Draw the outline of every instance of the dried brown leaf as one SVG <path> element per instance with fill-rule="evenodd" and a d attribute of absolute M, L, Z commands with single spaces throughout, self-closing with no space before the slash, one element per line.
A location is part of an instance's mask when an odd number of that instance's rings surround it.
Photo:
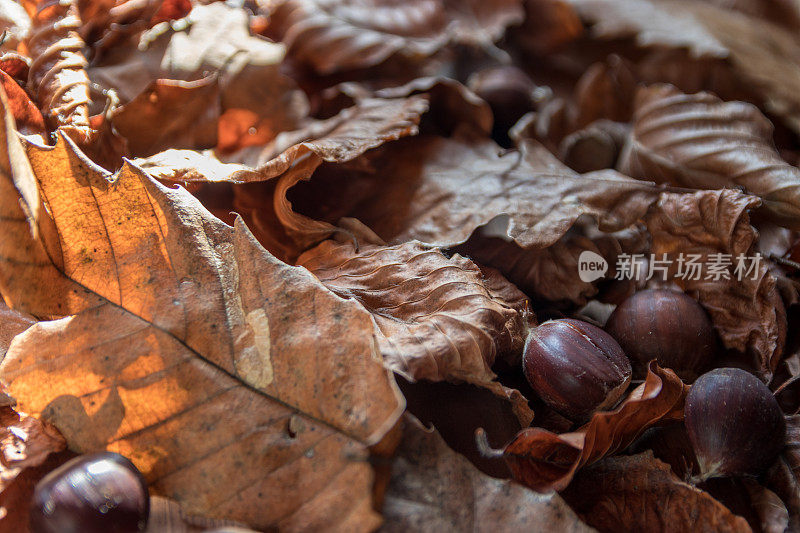
<path fill-rule="evenodd" d="M 0 298 L 0 362 L 4 358 L 5 354 L 13 339 L 17 335 L 22 332 L 36 322 L 35 318 L 25 313 L 9 308 Z"/>
<path fill-rule="evenodd" d="M 150 499 L 150 511 L 146 533 L 207 533 L 211 531 L 229 533 L 257 533 L 242 524 L 227 520 L 211 519 L 204 517 L 189 515 L 184 511 L 178 503 L 173 500 L 153 495 Z"/>
<path fill-rule="evenodd" d="M 468 44 L 490 47 L 502 36 L 507 26 L 521 22 L 524 16 L 520 0 L 504 0 L 455 2 L 447 0 L 416 0 L 399 3 L 389 0 L 370 0 L 366 2 L 309 0 L 283 0 L 278 2 L 260 1 L 270 17 L 268 32 L 270 36 L 286 44 L 291 57 L 310 66 L 319 74 L 327 74 L 377 65 L 396 53 L 411 57 L 429 56 L 449 43 Z"/>
<path fill-rule="evenodd" d="M 682 481 L 670 470 L 669 466 L 654 458 L 650 451 L 638 455 L 608 458 L 601 462 L 587 468 L 578 474 L 572 484 L 562 495 L 588 524 L 602 531 L 622 530 L 639 531 L 692 531 L 747 532 L 751 531 L 745 519 L 734 514 L 708 494 Z"/>
<path fill-rule="evenodd" d="M 580 280 L 578 264 L 580 255 L 587 250 L 605 258 L 611 269 L 605 276 L 614 276 L 613 267 L 616 263 L 618 255 L 623 252 L 623 247 L 613 233 L 590 238 L 577 231 L 570 230 L 554 244 L 542 249 L 524 249 L 515 243 L 502 238 L 489 235 L 479 229 L 467 242 L 453 249 L 481 264 L 496 268 L 509 280 L 534 299 L 559 304 L 583 305 L 598 292 L 597 283 Z M 640 236 L 634 240 L 641 245 L 624 247 L 625 253 L 638 253 L 643 251 L 642 245 L 646 239 L 642 232 L 636 232 Z"/>
<path fill-rule="evenodd" d="M 37 12 L 33 18 L 31 34 L 26 43 L 33 61 L 29 75 L 28 84 L 51 129 L 63 128 L 78 142 L 87 142 L 91 131 L 89 120 L 89 80 L 85 70 L 87 63 L 82 51 L 84 43 L 77 31 L 82 26 L 75 0 L 56 3 L 43 1 L 36 1 Z"/>
<path fill-rule="evenodd" d="M 435 246 L 450 247 L 464 242 L 475 229 L 497 218 L 503 227 L 502 233 L 525 248 L 544 248 L 556 242 L 582 214 L 598 219 L 601 230 L 612 231 L 629 226 L 643 214 L 656 195 L 654 188 L 611 171 L 580 175 L 567 168 L 542 147 L 531 141 L 524 142 L 519 151 L 505 153 L 491 141 L 466 137 L 445 138 L 421 136 L 394 143 L 367 155 L 364 167 L 338 168 L 330 166 L 315 174 L 309 183 L 298 186 L 290 196 L 295 213 L 322 216 L 325 221 L 334 223 L 342 217 L 356 217 L 389 243 L 400 243 L 416 239 Z"/>
<path fill-rule="evenodd" d="M 778 25 L 728 9 L 708 3 L 684 0 L 569 0 L 585 22 L 592 24 L 591 35 L 603 40 L 633 37 L 639 45 L 647 48 L 687 50 L 692 59 L 709 60 L 723 60 L 737 76 L 737 83 L 748 90 L 756 93 L 766 111 L 782 118 L 795 132 L 800 131 L 800 56 L 800 42 L 794 32 Z"/>
<path fill-rule="evenodd" d="M 354 244 L 326 241 L 298 257 L 298 264 L 307 268 L 332 291 L 342 297 L 355 299 L 371 312 L 377 328 L 380 349 L 389 367 L 409 379 L 446 380 L 459 380 L 478 383 L 491 381 L 494 377 L 491 367 L 497 359 L 502 358 L 518 364 L 524 339 L 524 324 L 522 312 L 526 298 L 495 271 L 481 271 L 474 263 L 457 254 L 449 258 L 439 250 L 414 241 L 395 246 L 361 245 L 357 250 Z M 506 300 L 498 293 L 504 290 L 512 299 Z M 499 291 L 493 290 L 496 285 L 502 286 Z"/>
<path fill-rule="evenodd" d="M 4 393 L 0 393 L 2 404 L 0 408 L 0 505 L 3 511 L 0 521 L 0 530 L 24 533 L 29 532 L 28 517 L 28 507 L 36 483 L 48 472 L 70 458 L 72 454 L 66 450 L 66 441 L 52 426 L 26 414 L 16 412 L 10 405 L 10 400 Z"/>
<path fill-rule="evenodd" d="M 671 261 L 670 277 L 685 291 L 695 296 L 709 313 L 713 324 L 725 346 L 745 353 L 756 370 L 769 382 L 780 359 L 786 332 L 786 316 L 774 276 L 769 272 L 766 261 L 761 261 L 756 271 L 738 280 L 735 271 L 738 256 L 752 257 L 755 253 L 756 230 L 750 225 L 748 211 L 759 204 L 759 199 L 730 189 L 683 194 L 665 193 L 644 220 L 652 237 L 652 252 L 661 260 L 664 256 Z M 677 276 L 680 253 L 700 255 L 699 264 L 708 264 L 714 262 L 713 254 L 729 254 L 729 266 L 724 269 L 726 273 L 715 280 L 703 271 L 698 280 L 689 276 Z"/>
<path fill-rule="evenodd" d="M 507 479 L 511 477 L 510 471 L 502 458 L 487 458 L 482 455 L 476 445 L 475 432 L 479 427 L 484 429 L 489 443 L 493 446 L 501 446 L 515 436 L 522 429 L 531 425 L 534 415 L 520 391 L 505 387 L 497 382 L 479 384 L 418 381 L 413 383 L 401 378 L 398 383 L 407 403 L 407 411 L 427 426 L 435 428 L 450 448 L 466 457 L 476 468 L 493 477 Z"/>
<path fill-rule="evenodd" d="M 403 439 L 394 462 L 391 480 L 382 511 L 386 521 L 381 531 L 388 532 L 417 531 L 421 532 L 452 531 L 491 532 L 502 530 L 585 532 L 590 531 L 557 494 L 538 494 L 512 482 L 494 479 L 479 472 L 468 461 L 451 450 L 434 430 L 426 430 L 414 417 L 407 417 Z"/>
<path fill-rule="evenodd" d="M 42 114 L 27 94 L 9 74 L 0 69 L 0 81 L 7 96 L 8 102 L 18 130 L 23 134 L 40 135 L 45 138 L 47 132 Z"/>
<path fill-rule="evenodd" d="M 112 49 L 88 69 L 91 80 L 105 90 L 113 89 L 124 105 L 146 91 L 158 79 L 197 81 L 216 74 L 219 85 L 222 115 L 219 125 L 228 150 L 247 144 L 230 132 L 237 129 L 245 135 L 266 143 L 281 132 L 298 128 L 308 112 L 308 100 L 291 79 L 279 72 L 284 55 L 284 46 L 250 35 L 246 11 L 216 1 L 208 5 L 199 5 L 179 24 L 158 26 L 143 35 L 140 41 L 134 40 Z"/>
<path fill-rule="evenodd" d="M 520 432 L 501 452 L 517 480 L 536 491 L 562 490 L 568 486 L 579 469 L 627 447 L 647 429 L 658 422 L 682 417 L 683 405 L 688 388 L 671 370 L 661 368 L 652 361 L 644 383 L 638 387 L 613 411 L 595 413 L 587 424 L 574 432 L 559 435 L 538 427 L 529 428 Z"/>
<path fill-rule="evenodd" d="M 233 229 L 210 215 L 186 190 L 165 188 L 128 163 L 113 177 L 87 162 L 64 135 L 53 148 L 29 146 L 30 164 L 16 157 L 3 173 L 2 181 L 29 197 L 36 188 L 49 209 L 27 215 L 34 227 L 53 226 L 37 234 L 7 231 L 19 249 L 13 262 L 5 257 L 0 265 L 4 277 L 23 278 L 39 270 L 41 260 L 92 298 L 80 300 L 41 284 L 7 283 L 1 290 L 7 301 L 20 302 L 37 316 L 59 304 L 64 319 L 40 322 L 15 338 L 0 368 L 0 374 L 23 410 L 51 421 L 65 436 L 71 449 L 80 452 L 109 448 L 131 458 L 148 480 L 153 492 L 176 499 L 188 513 L 237 520 L 257 528 L 369 530 L 380 522 L 372 507 L 372 470 L 366 461 L 367 446 L 379 440 L 399 417 L 403 402 L 377 351 L 371 317 L 358 304 L 335 297 L 304 269 L 283 264 L 259 246 L 240 221 Z M 5 144 L 12 153 L 20 152 L 17 138 L 8 134 Z M 12 231 L 19 222 L 2 219 L 2 224 Z M 19 197 L 3 197 L 3 204 L 18 203 Z"/>
<path fill-rule="evenodd" d="M 131 155 L 137 157 L 144 157 L 169 149 L 187 149 L 210 148 L 217 144 L 217 133 L 220 110 L 219 87 L 215 76 L 196 81 L 188 82 L 173 80 L 156 80 L 149 87 L 130 102 L 111 113 L 111 123 L 121 135 L 127 139 Z"/>
<path fill-rule="evenodd" d="M 620 171 L 633 177 L 670 183 L 689 188 L 706 189 L 741 187 L 747 192 L 761 197 L 769 216 L 777 222 L 795 229 L 800 228 L 800 170 L 785 162 L 774 147 L 772 125 L 753 105 L 741 102 L 724 102 L 712 94 L 702 93 L 687 95 L 669 85 L 654 85 L 639 90 L 636 99 L 636 111 L 631 136 L 618 165 Z"/>

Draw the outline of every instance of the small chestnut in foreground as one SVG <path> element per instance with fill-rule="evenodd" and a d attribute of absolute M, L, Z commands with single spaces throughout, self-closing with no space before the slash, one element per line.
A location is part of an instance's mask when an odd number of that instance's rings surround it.
<path fill-rule="evenodd" d="M 647 364 L 655 358 L 660 366 L 674 370 L 678 376 L 687 381 L 692 381 L 703 371 L 710 367 L 716 351 L 716 339 L 712 325 L 706 312 L 694 299 L 682 292 L 667 290 L 644 290 L 634 294 L 619 305 L 610 316 L 606 324 L 606 331 L 618 341 L 624 351 L 632 359 L 636 376 L 644 375 Z"/>
<path fill-rule="evenodd" d="M 631 379 L 631 365 L 618 343 L 609 335 L 601 329 L 583 321 L 571 319 L 559 319 L 545 322 L 532 330 L 527 338 L 523 355 L 523 371 L 530 384 L 543 401 L 555 410 L 574 421 L 581 422 L 589 418 L 593 412 L 613 407 L 626 391 Z"/>
<path fill-rule="evenodd" d="M 149 493 L 143 476 L 129 460 L 118 454 L 110 452 L 100 452 L 74 458 L 48 474 L 37 484 L 32 500 L 30 522 L 32 533 L 133 533 L 145 530 L 149 513 Z"/>
<path fill-rule="evenodd" d="M 757 378 L 746 371 L 734 368 L 721 368 L 708 372 L 697 379 L 687 396 L 685 410 L 685 425 L 697 458 L 701 480 L 716 477 L 759 474 L 769 467 L 784 446 L 786 427 L 782 411 L 769 388 Z"/>

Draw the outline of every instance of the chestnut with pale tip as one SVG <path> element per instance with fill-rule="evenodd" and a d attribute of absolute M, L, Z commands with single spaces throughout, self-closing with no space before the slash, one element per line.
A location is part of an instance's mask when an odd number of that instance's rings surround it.
<path fill-rule="evenodd" d="M 112 452 L 102 452 L 76 457 L 46 475 L 36 486 L 31 504 L 30 523 L 32 533 L 133 533 L 145 531 L 149 513 L 149 492 L 143 476 L 127 458 Z"/>
<path fill-rule="evenodd" d="M 622 302 L 609 317 L 605 327 L 606 331 L 615 338 L 633 363 L 635 376 L 640 377 L 646 373 L 647 364 L 654 358 L 661 367 L 672 369 L 683 380 L 692 381 L 702 372 L 710 367 L 716 353 L 716 337 L 710 320 L 706 312 L 698 302 L 684 293 L 670 290 L 652 289 L 637 292 Z"/>
<path fill-rule="evenodd" d="M 612 408 L 616 405 L 628 388 L 632 372 L 630 362 L 617 342 L 603 330 L 589 323 L 573 319 L 559 319 L 545 322 L 531 330 L 526 341 L 523 357 L 523 371 L 529 383 L 542 400 L 556 411 L 576 422 L 583 422 L 595 412 Z"/>
<path fill-rule="evenodd" d="M 710 371 L 698 378 L 687 395 L 685 410 L 685 425 L 700 468 L 699 481 L 716 477 L 759 475 L 771 465 L 785 445 L 786 426 L 783 414 L 772 392 L 761 380 L 744 370 L 733 368 L 721 368 Z"/>

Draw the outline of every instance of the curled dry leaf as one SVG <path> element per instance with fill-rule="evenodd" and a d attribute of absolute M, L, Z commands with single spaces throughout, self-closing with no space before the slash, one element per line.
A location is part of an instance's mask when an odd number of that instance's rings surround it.
<path fill-rule="evenodd" d="M 28 86 L 51 128 L 62 128 L 78 142 L 88 142 L 91 130 L 89 123 L 89 80 L 85 70 L 87 63 L 82 51 L 84 43 L 77 31 L 81 25 L 78 9 L 74 0 L 56 3 L 37 0 L 32 30 L 27 42 L 30 55 L 33 60 L 29 73 Z"/>
<path fill-rule="evenodd" d="M 527 486 L 539 492 L 554 490 L 560 491 L 567 487 L 579 469 L 625 448 L 647 429 L 660 421 L 678 419 L 683 416 L 683 405 L 688 388 L 671 370 L 660 368 L 655 362 L 651 362 L 645 382 L 638 387 L 613 411 L 595 413 L 587 424 L 576 431 L 559 435 L 538 427 L 524 429 L 500 451 L 488 451 L 493 454 L 502 454 L 516 479 Z"/>
<path fill-rule="evenodd" d="M 494 479 L 481 473 L 464 458 L 449 449 L 442 439 L 435 431 L 426 429 L 411 416 L 405 418 L 404 434 L 393 465 L 392 476 L 382 511 L 387 522 L 381 531 L 390 532 L 418 531 L 423 532 L 450 531 L 495 532 L 500 525 L 504 530 L 583 532 L 591 531 L 557 494 L 538 494 L 509 481 Z"/>
<path fill-rule="evenodd" d="M 44 138 L 47 134 L 43 116 L 39 110 L 22 87 L 8 74 L 4 71 L 0 69 L 0 82 L 7 96 L 8 102 L 17 127 L 20 133 L 28 135 L 39 135 Z"/>
<path fill-rule="evenodd" d="M 270 145 L 245 149 L 224 159 L 227 163 L 222 163 L 212 154 L 202 158 L 193 152 L 172 150 L 145 160 L 136 160 L 152 175 L 162 180 L 177 181 L 224 181 L 232 183 L 244 183 L 267 180 L 280 176 L 276 183 L 256 184 L 238 190 L 237 210 L 245 217 L 258 239 L 281 259 L 294 261 L 299 253 L 323 240 L 336 231 L 336 227 L 328 222 L 316 220 L 295 212 L 285 193 L 300 181 L 309 179 L 323 161 L 342 163 L 353 159 L 385 142 L 416 134 L 420 117 L 428 108 L 428 102 L 424 94 L 407 98 L 385 99 L 367 99 L 327 120 L 309 122 L 304 129 L 282 134 Z"/>
<path fill-rule="evenodd" d="M 127 139 L 131 155 L 137 157 L 144 157 L 169 149 L 196 148 L 210 148 L 216 145 L 218 124 L 221 112 L 218 80 L 213 76 L 198 81 L 188 82 L 173 80 L 157 80 L 130 102 L 112 112 L 111 123 L 121 135 Z"/>
<path fill-rule="evenodd" d="M 765 260 L 760 261 L 752 271 L 740 270 L 742 280 L 736 273 L 739 257 L 752 257 L 755 253 L 756 230 L 750 225 L 748 210 L 760 204 L 758 198 L 732 190 L 720 190 L 681 194 L 665 193 L 644 219 L 652 238 L 652 251 L 659 260 L 665 258 L 671 261 L 669 275 L 684 291 L 695 296 L 709 313 L 713 324 L 725 346 L 745 353 L 753 366 L 765 380 L 769 381 L 780 359 L 787 328 L 785 312 L 774 275 L 770 273 Z M 686 261 L 694 254 L 699 264 L 720 263 L 724 272 L 718 276 L 709 276 L 707 269 L 698 276 L 677 275 L 681 264 L 679 259 L 681 253 Z M 745 269 L 753 265 L 743 262 Z"/>
<path fill-rule="evenodd" d="M 366 156 L 365 168 L 324 167 L 325 172 L 317 172 L 309 183 L 298 186 L 290 196 L 295 212 L 323 214 L 325 221 L 333 223 L 342 217 L 356 217 L 389 243 L 399 243 L 416 239 L 434 246 L 449 247 L 465 242 L 475 229 L 497 218 L 504 228 L 502 233 L 524 248 L 544 248 L 556 242 L 582 214 L 595 218 L 603 231 L 611 231 L 628 227 L 644 214 L 658 194 L 653 186 L 632 180 L 612 171 L 579 175 L 567 168 L 541 146 L 532 141 L 523 142 L 519 151 L 506 152 L 489 140 L 461 137 L 448 138 L 421 136 L 388 145 Z"/>
<path fill-rule="evenodd" d="M 754 18 L 727 8 L 709 3 L 685 0 L 569 0 L 584 21 L 592 24 L 591 33 L 596 38 L 607 40 L 633 37 L 640 46 L 658 49 L 686 49 L 692 58 L 713 62 L 712 66 L 721 61 L 738 76 L 737 84 L 747 84 L 755 93 L 767 111 L 782 118 L 795 132 L 800 131 L 800 67 L 795 59 L 800 56 L 800 43 L 796 38 L 795 32 L 767 21 Z"/>
<path fill-rule="evenodd" d="M 501 446 L 512 438 L 522 429 L 531 425 L 534 416 L 525 397 L 518 390 L 505 387 L 497 382 L 479 384 L 438 382 L 423 381 L 411 382 L 401 378 L 398 382 L 407 404 L 407 411 L 427 426 L 435 427 L 450 448 L 466 457 L 476 468 L 493 477 L 507 479 L 511 477 L 511 473 L 502 458 L 488 458 L 483 456 L 477 448 L 474 435 L 478 428 L 484 429 L 491 446 Z"/>
<path fill-rule="evenodd" d="M 1 181 L 9 192 L 16 189 L 22 198 L 3 195 L 3 205 L 24 204 L 36 233 L 16 229 L 22 221 L 2 219 L 5 234 L 15 239 L 16 255 L 1 262 L 3 298 L 40 316 L 56 307 L 65 318 L 38 323 L 15 338 L 0 368 L 0 375 L 23 410 L 51 421 L 64 434 L 71 450 L 82 452 L 108 448 L 129 457 L 144 474 L 154 492 L 177 500 L 188 513 L 240 521 L 256 528 L 317 529 L 323 526 L 359 531 L 374 528 L 379 521 L 371 506 L 372 469 L 367 462 L 367 446 L 379 440 L 401 415 L 402 400 L 377 351 L 372 319 L 360 305 L 333 295 L 306 270 L 281 263 L 260 246 L 240 221 L 233 228 L 214 218 L 185 190 L 165 188 L 128 163 L 112 177 L 86 161 L 64 135 L 53 148 L 28 146 L 29 161 L 16 157 L 22 149 L 8 122 L 4 141 L 6 164 Z M 40 270 L 44 261 L 61 276 L 58 285 L 20 283 Z M 49 210 L 35 210 L 38 194 Z"/>
<path fill-rule="evenodd" d="M 283 0 L 275 3 L 264 0 L 259 2 L 267 11 L 270 21 L 267 30 L 270 36 L 286 44 L 290 55 L 295 59 L 310 66 L 318 73 L 325 74 L 368 67 L 379 64 L 395 53 L 410 57 L 430 56 L 449 43 L 468 44 L 489 47 L 502 36 L 506 27 L 522 21 L 524 16 L 520 0 L 504 0 L 452 2 L 444 0 L 416 0 L 400 3 L 389 0 L 372 0 L 358 3 L 346 0 Z"/>
<path fill-rule="evenodd" d="M 0 464 L 0 506 L 4 510 L 0 519 L 0 531 L 28 532 L 28 506 L 36 483 L 48 472 L 73 456 L 66 449 L 66 442 L 55 428 L 31 416 L 17 412 L 10 406 L 11 400 L 4 392 L 0 392 Z"/>
<path fill-rule="evenodd" d="M 218 2 L 207 5 L 198 5 L 178 24 L 157 26 L 143 35 L 140 41 L 134 40 L 111 50 L 89 69 L 91 80 L 105 90 L 114 90 L 124 105 L 146 91 L 158 79 L 197 81 L 216 74 L 219 85 L 222 114 L 220 118 L 220 137 L 224 136 L 226 149 L 231 150 L 251 142 L 243 142 L 239 135 L 264 143 L 274 138 L 279 132 L 297 129 L 308 112 L 308 101 L 292 80 L 280 73 L 280 65 L 284 56 L 284 46 L 250 35 L 246 11 Z M 175 118 L 175 114 L 168 114 L 163 119 Z"/>
<path fill-rule="evenodd" d="M 654 458 L 651 451 L 635 455 L 608 458 L 581 471 L 563 495 L 581 517 L 590 525 L 602 531 L 620 530 L 637 531 L 708 531 L 744 533 L 751 531 L 745 519 L 734 514 L 708 494 L 680 480 L 666 464 Z"/>
<path fill-rule="evenodd" d="M 491 236 L 482 228 L 471 235 L 469 241 L 453 249 L 481 264 L 496 268 L 510 281 L 532 298 L 558 304 L 584 305 L 589 298 L 598 293 L 597 283 L 584 281 L 578 276 L 580 255 L 587 250 L 604 257 L 611 267 L 616 264 L 618 255 L 623 252 L 631 254 L 643 252 L 646 245 L 644 232 L 635 230 L 622 242 L 612 234 L 602 234 L 591 238 L 571 229 L 553 245 L 540 249 L 524 249 L 515 243 L 503 238 Z M 606 276 L 613 276 L 613 271 Z"/>
<path fill-rule="evenodd" d="M 747 192 L 762 197 L 764 207 L 773 221 L 800 230 L 800 169 L 790 165 L 781 158 L 772 141 L 773 126 L 754 105 L 741 102 L 724 102 L 712 94 L 702 93 L 687 95 L 669 85 L 654 85 L 639 90 L 636 97 L 636 111 L 630 138 L 618 166 L 620 171 L 633 177 L 671 183 L 689 188 L 710 189 L 741 187 Z"/>
<path fill-rule="evenodd" d="M 28 37 L 31 27 L 31 20 L 24 7 L 19 3 L 13 0 L 3 0 L 0 4 L 0 33 L 4 32 L 5 37 L 2 43 L 0 43 L 0 49 L 7 50 L 15 50 L 18 44 Z"/>
<path fill-rule="evenodd" d="M 495 377 L 490 368 L 499 357 L 519 364 L 525 329 L 522 313 L 526 297 L 495 271 L 482 271 L 472 262 L 457 254 L 449 258 L 439 250 L 415 241 L 394 246 L 362 245 L 357 249 L 352 242 L 344 243 L 326 241 L 298 257 L 298 264 L 307 268 L 329 289 L 340 296 L 357 300 L 372 313 L 377 329 L 380 349 L 389 368 L 413 380 L 459 380 L 478 383 L 491 381 Z"/>

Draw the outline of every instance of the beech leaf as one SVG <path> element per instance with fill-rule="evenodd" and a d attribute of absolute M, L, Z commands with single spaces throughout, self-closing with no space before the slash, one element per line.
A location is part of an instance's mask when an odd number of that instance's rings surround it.
<path fill-rule="evenodd" d="M 636 455 L 608 458 L 583 470 L 568 489 L 563 494 L 565 498 L 588 524 L 601 530 L 662 531 L 710 531 L 747 533 L 751 531 L 745 519 L 734 514 L 708 494 L 680 480 L 666 464 L 654 458 L 651 451 Z"/>
<path fill-rule="evenodd" d="M 503 358 L 519 365 L 525 328 L 522 313 L 526 297 L 495 271 L 481 271 L 474 263 L 457 254 L 448 258 L 439 250 L 415 241 L 394 246 L 361 245 L 357 250 L 352 242 L 342 243 L 326 241 L 298 257 L 298 263 L 310 271 L 335 294 L 358 301 L 371 312 L 377 328 L 380 349 L 390 369 L 414 380 L 459 380 L 478 383 L 491 381 L 494 377 L 491 367 L 497 359 Z"/>
<path fill-rule="evenodd" d="M 749 193 L 761 197 L 769 216 L 778 222 L 794 229 L 800 228 L 800 170 L 783 161 L 773 145 L 771 124 L 754 105 L 741 102 L 724 102 L 710 93 L 684 94 L 672 86 L 657 85 L 640 89 L 636 98 L 636 109 L 631 136 L 618 166 L 620 171 L 633 177 L 670 183 L 688 188 L 709 189 L 740 187 Z"/>
<path fill-rule="evenodd" d="M 346 0 L 282 0 L 278 2 L 262 2 L 270 19 L 269 32 L 272 37 L 285 43 L 291 56 L 313 67 L 318 73 L 323 74 L 372 66 L 382 62 L 396 53 L 411 57 L 431 55 L 449 43 L 489 46 L 502 35 L 507 26 L 523 21 L 523 12 L 520 0 L 493 0 L 489 1 L 469 0 L 457 3 L 440 0 L 415 0 L 399 3 L 388 0 L 371 0 L 364 2 L 354 2 Z"/>
<path fill-rule="evenodd" d="M 730 190 L 718 190 L 684 194 L 665 193 L 644 220 L 652 237 L 652 251 L 657 259 L 671 261 L 669 275 L 684 291 L 694 295 L 709 313 L 712 322 L 725 346 L 745 353 L 749 362 L 765 380 L 769 381 L 780 359 L 787 328 L 785 310 L 776 286 L 776 280 L 763 259 L 752 272 L 741 271 L 741 281 L 735 271 L 739 255 L 744 258 L 754 257 L 757 232 L 750 224 L 748 210 L 760 204 L 758 198 Z M 700 255 L 699 264 L 707 264 L 714 261 L 714 253 L 728 255 L 728 267 L 723 263 L 725 274 L 717 279 L 708 276 L 707 271 L 698 276 L 678 276 L 679 257 L 682 252 L 687 259 L 692 254 Z"/>
<path fill-rule="evenodd" d="M 87 161 L 63 134 L 54 147 L 27 146 L 30 162 L 15 157 L 4 170 L 1 181 L 31 199 L 37 190 L 49 210 L 30 211 L 27 220 L 41 232 L 10 232 L 19 251 L 13 261 L 4 256 L 0 270 L 6 278 L 26 277 L 44 261 L 65 280 L 84 291 L 76 296 L 42 284 L 2 286 L 4 299 L 22 304 L 36 316 L 59 305 L 64 318 L 39 322 L 15 338 L 0 368 L 0 376 L 25 412 L 48 419 L 64 434 L 71 450 L 81 453 L 107 448 L 129 457 L 144 474 L 154 492 L 177 500 L 188 513 L 240 521 L 256 528 L 313 529 L 323 526 L 365 531 L 379 524 L 371 503 L 372 470 L 366 461 L 368 445 L 376 443 L 399 418 L 403 402 L 377 351 L 371 316 L 355 302 L 343 300 L 326 290 L 307 270 L 282 264 L 259 245 L 240 220 L 233 228 L 212 217 L 185 189 L 167 189 L 127 162 L 113 177 Z M 6 134 L 4 154 L 20 152 L 16 136 Z M 2 220 L 4 229 L 13 230 L 19 222 Z M 3 204 L 18 204 L 18 198 L 3 196 Z"/>
<path fill-rule="evenodd" d="M 567 168 L 541 146 L 532 141 L 524 141 L 519 150 L 506 153 L 491 141 L 467 137 L 448 138 L 421 136 L 388 145 L 366 156 L 368 160 L 367 168 L 326 168 L 324 173 L 315 173 L 310 182 L 297 187 L 291 194 L 293 209 L 300 213 L 325 213 L 325 220 L 333 223 L 342 217 L 356 217 L 385 241 L 393 244 L 414 240 L 445 248 L 464 243 L 475 229 L 497 219 L 505 228 L 502 233 L 524 248 L 544 248 L 556 242 L 582 214 L 596 218 L 602 231 L 612 231 L 628 227 L 644 214 L 659 193 L 652 185 L 627 178 L 611 170 L 581 175 Z"/>

